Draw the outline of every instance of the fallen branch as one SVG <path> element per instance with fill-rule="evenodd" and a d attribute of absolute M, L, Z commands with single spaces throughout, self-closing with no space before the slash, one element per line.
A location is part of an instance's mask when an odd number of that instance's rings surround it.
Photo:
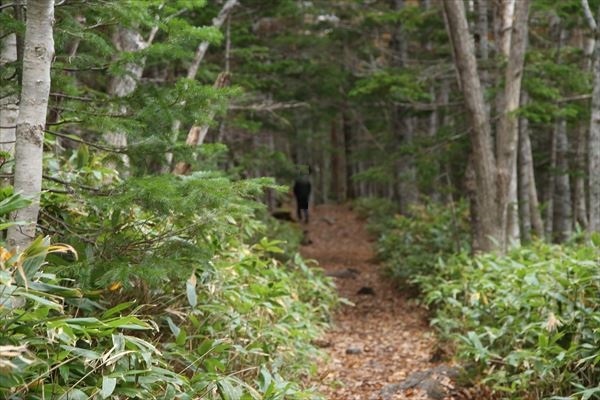
<path fill-rule="evenodd" d="M 303 107 L 309 107 L 309 104 L 304 102 L 263 102 L 265 103 L 251 104 L 247 105 L 235 104 L 230 105 L 228 108 L 233 110 L 255 111 L 260 112 L 272 112 L 277 110 L 286 109 L 298 108 Z"/>

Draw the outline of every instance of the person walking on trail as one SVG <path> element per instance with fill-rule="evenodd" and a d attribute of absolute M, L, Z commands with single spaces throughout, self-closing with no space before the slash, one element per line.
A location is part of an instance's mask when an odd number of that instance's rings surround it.
<path fill-rule="evenodd" d="M 311 191 L 311 185 L 309 177 L 310 171 L 310 167 L 308 167 L 306 173 L 301 175 L 295 180 L 293 188 L 293 192 L 296 199 L 297 209 L 297 216 L 299 221 L 309 222 L 309 202 Z"/>

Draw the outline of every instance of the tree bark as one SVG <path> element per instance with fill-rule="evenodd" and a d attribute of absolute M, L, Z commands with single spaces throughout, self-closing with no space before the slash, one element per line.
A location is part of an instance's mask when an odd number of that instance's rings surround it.
<path fill-rule="evenodd" d="M 521 117 L 519 124 L 520 131 L 519 138 L 519 185 L 520 205 L 519 210 L 521 214 L 522 228 L 522 236 L 525 241 L 530 241 L 532 230 L 538 238 L 544 237 L 543 223 L 541 216 L 536 186 L 533 159 L 529 134 L 529 122 L 525 117 Z M 522 93 L 521 104 L 526 104 L 528 100 L 527 93 Z"/>
<path fill-rule="evenodd" d="M 545 207 L 545 220 L 544 224 L 545 230 L 545 236 L 550 242 L 553 237 L 554 216 L 555 182 L 556 177 L 555 174 L 557 163 L 556 151 L 557 133 L 557 129 L 553 129 L 551 134 L 550 153 L 550 165 L 548 169 L 550 171 L 546 185 L 545 184 L 546 189 L 544 193 Z"/>
<path fill-rule="evenodd" d="M 39 213 L 39 203 L 42 179 L 43 142 L 50 86 L 50 70 L 54 52 L 53 30 L 54 14 L 54 0 L 37 0 L 28 3 L 23 64 L 23 74 L 19 114 L 17 118 L 16 134 L 14 191 L 31 198 L 34 202 L 29 206 L 13 213 L 12 220 L 25 221 L 26 225 L 10 227 L 8 231 L 7 240 L 10 247 L 23 247 L 28 245 L 35 236 L 36 226 Z"/>
<path fill-rule="evenodd" d="M 418 188 L 416 182 L 416 172 L 414 156 L 410 154 L 403 154 L 398 157 L 396 168 L 396 174 L 397 184 L 395 188 L 396 197 L 400 204 L 400 211 L 405 214 L 408 213 L 412 205 L 418 203 L 419 197 Z M 391 114 L 392 122 L 391 120 L 392 133 L 399 147 L 410 145 L 414 141 L 416 120 L 413 116 L 407 115 L 405 107 L 393 105 Z M 408 53 L 408 49 L 406 37 L 401 23 L 398 22 L 393 33 L 391 44 L 391 49 L 393 52 L 391 65 L 396 68 L 403 68 L 406 64 Z M 394 11 L 401 11 L 405 6 L 405 0 L 393 0 L 392 5 Z"/>
<path fill-rule="evenodd" d="M 498 220 L 496 167 L 492 146 L 491 129 L 489 120 L 486 113 L 483 92 L 478 74 L 477 64 L 473 42 L 469 34 L 463 0 L 445 0 L 443 4 L 447 19 L 449 35 L 454 48 L 455 62 L 459 76 L 466 107 L 469 115 L 471 128 L 470 135 L 476 186 L 476 198 L 475 205 L 478 217 L 477 226 L 474 232 L 479 232 L 482 236 L 476 244 L 475 251 L 489 251 L 497 249 L 503 240 L 503 233 Z"/>
<path fill-rule="evenodd" d="M 586 147 L 587 143 L 587 126 L 580 123 L 577 124 L 577 132 L 575 148 L 573 184 L 573 222 L 578 225 L 583 229 L 587 229 L 588 221 L 587 216 L 586 193 L 585 189 L 586 161 L 587 151 Z"/>
<path fill-rule="evenodd" d="M 486 61 L 488 60 L 489 56 L 488 29 L 489 31 L 488 14 L 488 0 L 477 0 L 477 23 L 478 47 L 477 45 L 478 54 L 481 60 Z"/>
<path fill-rule="evenodd" d="M 567 125 L 565 118 L 560 118 L 556 124 L 556 132 L 555 136 L 556 142 L 555 148 L 556 154 L 556 164 L 553 215 L 553 237 L 556 242 L 561 243 L 569 239 L 572 233 L 571 197 L 569 171 L 568 158 L 568 148 Z"/>
<path fill-rule="evenodd" d="M 498 182 L 499 220 L 506 234 L 503 245 L 519 245 L 519 235 L 516 168 L 518 137 L 518 118 L 515 113 L 520 103 L 521 87 L 528 31 L 529 0 L 519 0 L 516 4 L 510 37 L 510 49 L 505 73 L 504 90 L 502 97 L 497 134 L 497 152 Z"/>
<path fill-rule="evenodd" d="M 519 125 L 520 129 L 519 140 L 519 154 L 518 165 L 519 179 L 518 183 L 519 189 L 519 206 L 521 225 L 521 236 L 523 241 L 528 242 L 531 240 L 532 223 L 530 200 L 529 194 L 531 184 L 529 170 L 533 162 L 531 152 L 531 145 L 529 139 L 528 125 L 529 121 L 525 117 L 521 117 Z M 524 101 L 524 93 L 521 100 Z"/>
<path fill-rule="evenodd" d="M 587 174 L 587 137 L 589 128 L 588 124 L 577 123 L 576 134 L 575 154 L 573 167 L 574 171 L 573 178 L 573 223 L 587 231 L 588 221 L 586 184 Z M 593 58 L 595 43 L 594 39 L 587 36 L 585 32 L 579 31 L 581 40 L 580 46 L 583 50 L 585 57 L 583 64 L 583 69 L 591 74 L 593 71 Z"/>
<path fill-rule="evenodd" d="M 521 1 L 511 0 L 494 0 L 494 24 L 496 47 L 497 52 L 507 60 L 510 52 L 511 44 L 511 33 L 513 25 L 513 19 L 515 12 L 515 2 L 518 3 Z"/>
<path fill-rule="evenodd" d="M 332 150 L 331 157 L 332 185 L 332 191 L 337 202 L 342 202 L 346 201 L 346 189 L 345 185 L 346 179 L 346 171 L 345 148 L 343 132 L 340 132 L 339 122 L 339 118 L 334 118 L 331 123 L 331 146 Z"/>
<path fill-rule="evenodd" d="M 0 93 L 0 150 L 7 153 L 3 162 L 8 161 L 14 157 L 16 134 L 16 130 L 17 118 L 19 110 L 18 101 L 18 95 L 11 93 L 5 93 L 3 89 Z M 10 34 L 1 40 L 0 57 L 0 68 L 4 68 L 7 63 L 11 63 L 17 61 L 17 39 L 16 34 Z M 12 173 L 12 168 L 4 168 L 3 172 L 8 173 Z"/>
<path fill-rule="evenodd" d="M 125 67 L 126 73 L 120 76 L 116 76 L 109 82 L 108 93 L 113 96 L 120 97 L 125 97 L 134 92 L 143 73 L 145 62 L 144 61 L 137 63 L 128 63 Z M 115 47 L 119 52 L 138 52 L 148 47 L 150 43 L 145 41 L 139 32 L 129 28 L 120 27 L 114 32 L 112 40 Z M 104 140 L 113 147 L 119 149 L 126 149 L 128 142 L 126 133 L 121 131 L 108 132 L 103 135 Z M 125 154 L 121 154 L 120 158 L 126 170 L 130 167 L 129 157 Z M 117 168 L 116 162 L 109 165 L 109 168 Z M 127 110 L 123 108 L 118 111 L 124 114 Z"/>
<path fill-rule="evenodd" d="M 589 209 L 589 219 L 588 232 L 600 232 L 600 132 L 600 40 L 598 40 L 598 29 L 597 24 L 590 11 L 587 0 L 582 0 L 587 20 L 596 38 L 594 53 L 593 84 L 593 89 L 591 105 L 591 114 L 590 127 L 588 141 L 588 149 Z"/>
<path fill-rule="evenodd" d="M 342 127 L 344 138 L 344 157 L 346 162 L 345 175 L 345 184 L 346 190 L 345 199 L 351 199 L 355 198 L 356 192 L 355 185 L 352 178 L 353 174 L 352 145 L 353 147 L 353 127 L 347 111 L 342 112 Z"/>

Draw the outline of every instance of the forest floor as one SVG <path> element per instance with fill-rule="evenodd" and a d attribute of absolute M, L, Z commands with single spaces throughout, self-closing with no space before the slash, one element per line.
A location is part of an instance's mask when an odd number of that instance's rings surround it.
<path fill-rule="evenodd" d="M 302 226 L 311 242 L 303 246 L 301 252 L 305 258 L 317 260 L 327 274 L 334 277 L 340 296 L 351 301 L 354 305 L 342 304 L 335 314 L 332 329 L 317 342 L 330 356 L 320 364 L 317 378 L 314 383 L 328 400 L 371 400 L 422 399 L 437 398 L 426 394 L 424 389 L 429 387 L 413 383 L 440 367 L 439 363 L 430 362 L 437 346 L 433 332 L 429 327 L 425 312 L 408 295 L 401 292 L 382 274 L 373 251 L 373 240 L 365 230 L 365 223 L 347 206 L 322 205 L 312 212 L 310 224 Z M 434 389 L 452 389 L 451 381 L 445 375 L 440 379 L 437 375 Z"/>

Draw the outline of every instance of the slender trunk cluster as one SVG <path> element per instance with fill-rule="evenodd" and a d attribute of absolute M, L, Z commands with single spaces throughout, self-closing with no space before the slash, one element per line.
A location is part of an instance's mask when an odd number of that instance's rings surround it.
<path fill-rule="evenodd" d="M 515 235 L 518 227 L 514 222 L 514 217 L 509 219 L 511 203 L 516 203 L 516 169 L 518 134 L 518 125 L 515 111 L 519 106 L 522 75 L 527 38 L 527 23 L 529 8 L 529 0 L 523 0 L 515 3 L 513 28 L 506 27 L 504 23 L 500 24 L 501 40 L 497 45 L 502 48 L 509 47 L 507 64 L 505 74 L 504 90 L 499 105 L 499 120 L 496 136 L 496 156 L 492 148 L 492 135 L 489 115 L 486 110 L 482 87 L 475 56 L 475 51 L 466 18 L 464 3 L 459 0 L 448 0 L 443 3 L 457 69 L 466 107 L 470 116 L 470 132 L 473 166 L 475 172 L 474 211 L 477 216 L 475 233 L 485 237 L 478 238 L 476 250 L 487 251 L 497 249 L 504 251 L 511 241 L 518 239 Z M 510 11 L 503 11 L 503 15 L 509 15 Z M 509 17 L 504 17 L 500 20 L 505 21 Z M 510 36 L 506 32 L 510 28 Z"/>

